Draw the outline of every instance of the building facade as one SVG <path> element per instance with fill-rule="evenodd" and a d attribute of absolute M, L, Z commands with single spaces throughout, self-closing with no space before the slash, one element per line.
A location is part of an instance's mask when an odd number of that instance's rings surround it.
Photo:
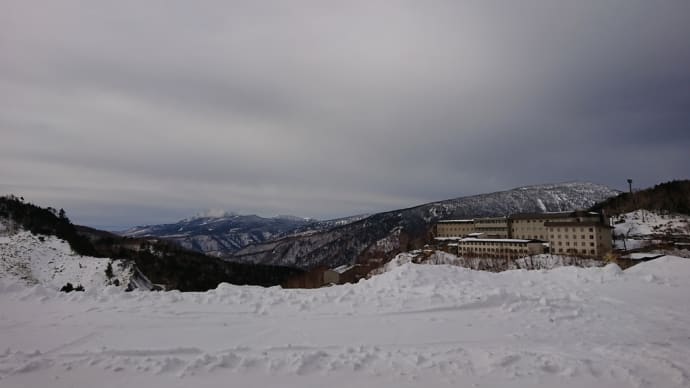
<path fill-rule="evenodd" d="M 482 237 L 501 238 L 510 238 L 509 218 L 505 217 L 494 217 L 492 218 L 479 218 L 474 220 L 474 232 L 483 234 Z"/>
<path fill-rule="evenodd" d="M 544 246 L 542 241 L 536 240 L 510 239 L 465 238 L 458 240 L 457 244 L 458 250 L 458 255 L 466 257 L 478 257 L 476 256 L 491 258 L 516 259 L 532 255 L 544 253 Z"/>
<path fill-rule="evenodd" d="M 547 240 L 549 235 L 548 231 L 545 225 L 548 222 L 599 222 L 608 225 L 609 221 L 599 213 L 589 212 L 559 212 L 557 213 L 520 213 L 510 216 L 510 235 L 512 238 L 529 239 L 536 239 Z"/>
<path fill-rule="evenodd" d="M 474 222 L 473 218 L 468 220 L 447 220 L 439 221 L 436 226 L 436 237 L 463 237 L 469 234 L 474 232 Z"/>
<path fill-rule="evenodd" d="M 549 238 L 548 240 L 552 254 L 565 254 L 569 255 L 601 257 L 612 251 L 612 227 L 596 222 L 547 222 L 545 225 Z"/>

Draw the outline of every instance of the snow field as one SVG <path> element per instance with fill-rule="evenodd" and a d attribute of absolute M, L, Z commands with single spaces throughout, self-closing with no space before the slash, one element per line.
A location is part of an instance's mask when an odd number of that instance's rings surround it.
<path fill-rule="evenodd" d="M 43 386 L 119 386 L 126 384 L 173 387 L 230 385 L 235 386 L 398 386 L 446 386 L 579 387 L 584 385 L 614 387 L 685 387 L 689 385 L 690 345 L 690 260 L 666 257 L 621 271 L 615 264 L 602 268 L 563 267 L 547 271 L 480 272 L 453 266 L 403 264 L 361 283 L 313 290 L 290 290 L 221 284 L 217 289 L 202 293 L 158 292 L 124 292 L 114 287 L 67 295 L 39 285 L 28 287 L 16 281 L 0 281 L 0 385 L 4 387 Z"/>

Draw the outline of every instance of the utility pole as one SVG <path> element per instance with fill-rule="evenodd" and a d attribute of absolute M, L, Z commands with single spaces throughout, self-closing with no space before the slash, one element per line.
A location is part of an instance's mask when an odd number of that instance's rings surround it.
<path fill-rule="evenodd" d="M 629 190 L 631 198 L 633 202 L 633 204 L 636 208 L 636 203 L 635 199 L 633 195 L 632 184 L 632 179 L 627 179 L 627 181 L 629 185 Z M 639 209 L 642 215 L 642 221 L 645 222 L 646 222 L 645 218 L 645 210 L 643 209 Z"/>

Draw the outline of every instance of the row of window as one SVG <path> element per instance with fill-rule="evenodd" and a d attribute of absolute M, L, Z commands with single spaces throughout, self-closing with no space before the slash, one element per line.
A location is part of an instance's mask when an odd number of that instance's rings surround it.
<path fill-rule="evenodd" d="M 587 249 L 582 249 L 578 251 L 577 249 L 565 249 L 559 248 L 558 251 L 558 253 L 565 253 L 578 254 L 576 253 L 586 254 L 588 253 Z M 594 249 L 590 249 L 589 252 L 589 254 L 594 255 L 596 254 L 596 251 Z"/>
<path fill-rule="evenodd" d="M 592 240 L 594 239 L 594 235 L 589 235 L 589 239 Z M 572 235 L 572 239 L 577 239 L 577 235 Z M 586 239 L 585 235 L 581 235 L 581 239 Z M 554 234 L 550 235 L 551 239 L 554 239 Z M 562 237 L 559 233 L 559 235 L 557 235 L 558 240 L 559 239 Z M 568 238 L 568 235 L 563 235 L 563 238 Z"/>
<path fill-rule="evenodd" d="M 584 242 L 580 242 L 581 247 L 582 246 L 586 246 L 587 244 L 587 243 L 583 241 Z M 563 242 L 562 241 L 558 241 L 557 245 L 562 246 L 563 244 Z M 590 242 L 589 244 L 592 248 L 593 247 L 595 246 L 594 242 Z M 566 246 L 570 246 L 570 242 L 566 240 L 565 245 Z M 578 244 L 578 242 L 573 242 L 573 246 L 577 246 Z"/>
<path fill-rule="evenodd" d="M 569 231 L 573 232 L 577 232 L 579 228 L 580 233 L 581 232 L 584 232 L 584 227 L 575 228 L 575 227 L 566 227 L 562 228 L 564 232 L 569 232 Z M 589 232 L 593 232 L 594 230 L 595 229 L 591 227 L 587 229 Z M 561 230 L 561 228 L 559 227 L 555 229 L 558 231 L 556 232 L 560 232 Z"/>
<path fill-rule="evenodd" d="M 472 241 L 468 242 L 466 241 L 461 243 L 463 244 L 461 245 L 470 246 L 475 246 L 480 245 L 478 246 L 496 245 L 496 243 L 492 242 L 476 242 Z M 526 243 L 504 243 L 500 244 L 503 246 L 510 247 L 522 247 L 526 246 Z"/>
<path fill-rule="evenodd" d="M 528 253 L 527 249 L 514 249 L 492 248 L 481 248 L 465 247 L 461 247 L 461 250 L 465 251 L 474 252 L 482 252 L 505 253 Z"/>
<path fill-rule="evenodd" d="M 503 219 L 501 220 L 477 220 L 476 219 L 475 224 L 479 223 L 486 224 L 499 224 L 497 223 L 507 224 L 507 221 Z"/>

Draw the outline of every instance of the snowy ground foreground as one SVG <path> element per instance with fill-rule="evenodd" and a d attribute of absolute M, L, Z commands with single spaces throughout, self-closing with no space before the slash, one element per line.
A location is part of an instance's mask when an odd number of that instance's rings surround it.
<path fill-rule="evenodd" d="M 27 231 L 19 231 L 15 233 L 1 233 L 0 238 L 0 278 L 21 280 L 29 285 L 40 284 L 51 289 L 58 290 L 68 282 L 75 286 L 82 285 L 87 289 L 102 288 L 108 283 L 117 279 L 124 288 L 128 284 L 132 275 L 130 268 L 119 261 L 106 258 L 97 258 L 77 255 L 73 253 L 68 243 L 53 236 L 40 236 L 34 235 Z M 113 270 L 113 278 L 107 279 L 105 272 L 109 262 Z"/>
<path fill-rule="evenodd" d="M 30 287 L 0 279 L 0 387 L 201 387 L 224 386 L 249 387 L 404 387 L 439 386 L 500 387 L 690 387 L 690 260 L 668 257 L 634 266 L 623 273 L 615 264 L 602 268 L 565 267 L 547 271 L 478 272 L 454 266 L 405 264 L 358 284 L 306 290 L 223 285 L 206 293 L 155 292 L 126 292 L 113 288 L 83 293 L 59 293 L 40 286 Z"/>

